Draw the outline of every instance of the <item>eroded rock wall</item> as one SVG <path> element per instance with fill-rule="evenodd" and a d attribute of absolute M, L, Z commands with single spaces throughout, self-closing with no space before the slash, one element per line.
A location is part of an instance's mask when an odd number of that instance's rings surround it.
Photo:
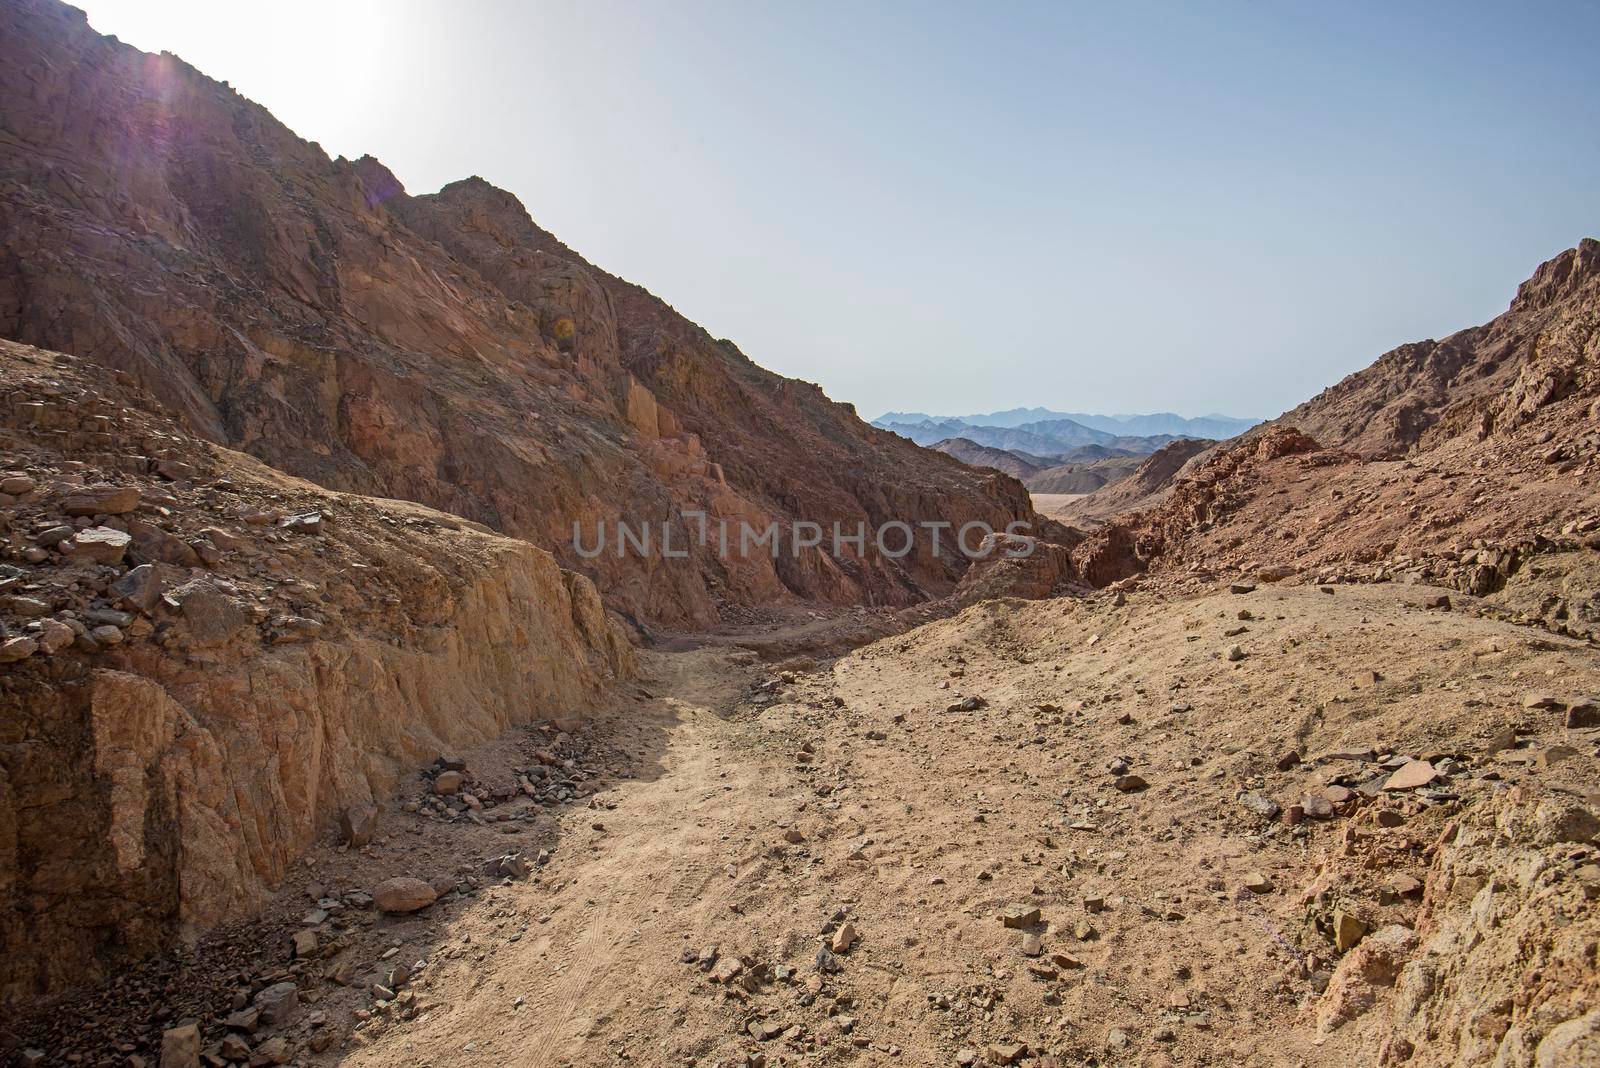
<path fill-rule="evenodd" d="M 440 753 L 482 744 L 514 725 L 581 714 L 632 670 L 633 651 L 588 578 L 561 569 L 547 551 L 414 505 L 331 494 L 242 457 L 186 438 L 154 410 L 154 401 L 70 358 L 0 342 L 2 378 L 34 401 L 10 400 L 0 414 L 0 844 L 0 1005 L 101 978 L 123 961 L 251 912 L 314 839 L 332 833 L 343 809 L 381 797 Z"/>

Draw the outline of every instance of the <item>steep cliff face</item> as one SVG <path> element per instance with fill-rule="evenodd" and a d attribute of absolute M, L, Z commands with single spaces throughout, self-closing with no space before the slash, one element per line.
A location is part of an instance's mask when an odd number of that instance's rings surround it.
<path fill-rule="evenodd" d="M 333 494 L 225 449 L 196 442 L 154 411 L 154 401 L 74 359 L 0 342 L 0 455 L 0 547 L 7 562 L 0 564 L 0 1004 L 102 977 L 119 962 L 249 911 L 344 809 L 382 797 L 433 757 L 484 742 L 516 724 L 581 713 L 632 666 L 632 650 L 585 577 L 560 569 L 547 552 L 416 505 Z"/>
<path fill-rule="evenodd" d="M 965 563 L 934 551 L 927 533 L 903 561 L 874 551 L 729 557 L 694 543 L 683 557 L 635 554 L 584 559 L 572 550 L 573 524 L 686 522 L 684 512 L 786 528 L 801 520 L 852 530 L 860 523 L 982 520 L 997 528 L 1032 515 L 1024 489 L 1010 479 L 969 470 L 865 424 L 814 386 L 769 374 L 640 288 L 599 271 L 535 225 L 514 197 L 475 178 L 412 198 L 377 160 L 331 160 L 252 103 L 169 55 L 150 56 L 92 32 L 80 12 L 50 0 L 15 0 L 0 13 L 0 335 L 69 352 L 127 371 L 161 398 L 191 431 L 334 489 L 419 500 L 538 543 L 595 578 L 608 602 L 638 620 L 690 626 L 715 621 L 721 605 L 797 597 L 904 604 L 949 591 Z"/>

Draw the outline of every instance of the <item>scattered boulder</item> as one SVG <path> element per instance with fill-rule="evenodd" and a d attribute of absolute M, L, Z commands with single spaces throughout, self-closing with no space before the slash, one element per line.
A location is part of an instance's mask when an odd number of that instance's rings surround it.
<path fill-rule="evenodd" d="M 361 848 L 371 843 L 377 831 L 380 811 L 376 805 L 368 804 L 361 804 L 348 807 L 341 813 L 341 834 L 344 844 L 351 848 Z"/>
<path fill-rule="evenodd" d="M 192 1022 L 165 1031 L 162 1036 L 161 1054 L 159 1064 L 161 1068 L 198 1068 L 200 1063 L 201 1035 L 198 1026 Z"/>
<path fill-rule="evenodd" d="M 190 629 L 190 639 L 193 644 L 204 647 L 222 644 L 250 625 L 250 620 L 245 609 L 236 599 L 217 587 L 211 579 L 202 577 L 176 587 L 168 596 L 179 609 L 184 621 Z"/>
<path fill-rule="evenodd" d="M 1565 726 L 1569 729 L 1582 729 L 1600 727 L 1600 699 L 1584 699 L 1573 703 L 1567 707 Z"/>
<path fill-rule="evenodd" d="M 40 649 L 48 655 L 52 655 L 70 646 L 74 642 L 75 634 L 71 626 L 56 619 L 46 619 L 41 621 L 37 639 Z"/>
<path fill-rule="evenodd" d="M 65 541 L 73 535 L 75 528 L 65 523 L 50 527 L 38 534 L 33 539 L 36 545 L 45 548 L 54 547 Z"/>
<path fill-rule="evenodd" d="M 1413 759 L 1398 769 L 1384 782 L 1383 789 L 1394 791 L 1414 789 L 1432 783 L 1439 776 L 1431 762 Z"/>
<path fill-rule="evenodd" d="M 1255 792 L 1246 792 L 1239 795 L 1239 803 L 1248 811 L 1255 815 L 1267 820 L 1277 819 L 1281 812 L 1281 808 L 1278 803 L 1262 794 Z"/>
<path fill-rule="evenodd" d="M 38 618 L 48 615 L 51 610 L 50 602 L 34 597 L 16 595 L 0 599 L 0 608 L 11 614 L 25 619 Z"/>
<path fill-rule="evenodd" d="M 288 515 L 279 520 L 278 526 L 287 532 L 302 534 L 313 534 L 320 533 L 322 529 L 323 517 L 322 513 L 318 511 Z"/>
<path fill-rule="evenodd" d="M 291 1060 L 291 1053 L 286 1039 L 280 1035 L 271 1037 L 256 1047 L 251 1056 L 250 1061 L 251 1068 L 264 1068 L 268 1066 L 286 1064 Z"/>
<path fill-rule="evenodd" d="M 526 877 L 533 871 L 533 864 L 520 852 L 512 852 L 491 859 L 487 864 L 490 874 L 502 878 L 521 879 Z"/>
<path fill-rule="evenodd" d="M 1304 816 L 1314 819 L 1324 820 L 1332 818 L 1335 814 L 1335 810 L 1331 801 L 1324 794 L 1308 794 L 1301 801 L 1299 807 Z"/>
<path fill-rule="evenodd" d="M 267 1026 L 280 1026 L 293 1020 L 299 1012 L 299 990 L 293 981 L 281 981 L 264 988 L 255 995 L 254 1006 L 258 1014 L 259 1022 Z"/>
<path fill-rule="evenodd" d="M 129 556 L 135 563 L 164 563 L 185 568 L 198 567 L 202 561 L 193 548 L 180 538 L 154 524 L 131 517 L 127 522 L 127 529 L 133 541 Z"/>
<path fill-rule="evenodd" d="M 132 539 L 126 532 L 105 526 L 97 526 L 80 530 L 68 541 L 62 543 L 63 547 L 70 547 L 70 554 L 74 559 L 99 564 L 113 565 L 121 562 Z"/>
<path fill-rule="evenodd" d="M 374 903 L 380 911 L 390 914 L 402 914 L 414 912 L 429 907 L 437 900 L 438 894 L 429 883 L 415 877 L 401 876 L 384 881 L 375 888 L 372 895 Z"/>
<path fill-rule="evenodd" d="M 243 539 L 218 527 L 206 527 L 199 532 L 199 537 L 208 541 L 217 549 L 226 552 L 237 551 L 245 547 L 246 543 Z"/>
<path fill-rule="evenodd" d="M 293 955 L 295 959 L 307 959 L 315 956 L 319 947 L 319 942 L 316 932 L 311 929 L 303 929 L 293 933 L 291 940 Z"/>
<path fill-rule="evenodd" d="M 222 1040 L 218 1051 L 225 1061 L 244 1062 L 249 1060 L 252 1050 L 247 1040 L 242 1036 L 236 1033 L 229 1033 Z"/>
<path fill-rule="evenodd" d="M 140 490 L 135 486 L 97 485 L 81 488 L 68 495 L 61 503 L 61 510 L 70 516 L 81 517 L 124 515 L 135 510 L 140 502 Z"/>
<path fill-rule="evenodd" d="M 1339 952 L 1345 953 L 1354 948 L 1367 932 L 1367 924 L 1351 913 L 1343 910 L 1339 910 L 1334 913 L 1332 924 L 1334 943 Z"/>
<path fill-rule="evenodd" d="M 162 591 L 162 580 L 153 565 L 146 563 L 131 569 L 108 588 L 123 603 L 146 614 L 151 614 L 160 602 Z"/>
<path fill-rule="evenodd" d="M 987 1060 L 992 1065 L 1014 1065 L 1021 1061 L 1027 1053 L 1027 1047 L 1020 1043 L 1009 1042 L 994 1044 L 988 1047 L 987 1054 Z"/>
<path fill-rule="evenodd" d="M 121 628 L 112 624 L 106 624 L 90 629 L 89 636 L 96 644 L 104 646 L 120 644 L 124 639 L 124 634 Z"/>

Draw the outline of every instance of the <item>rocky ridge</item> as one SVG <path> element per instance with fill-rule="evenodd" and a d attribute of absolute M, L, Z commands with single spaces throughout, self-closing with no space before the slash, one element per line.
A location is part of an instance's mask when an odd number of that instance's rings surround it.
<path fill-rule="evenodd" d="M 920 520 L 1005 524 L 1032 516 L 1025 490 L 1008 478 L 967 468 L 865 424 L 814 386 L 770 374 L 645 291 L 595 268 L 535 224 L 513 196 L 476 177 L 413 198 L 377 160 L 334 160 L 278 123 L 268 112 L 170 55 L 150 56 L 93 32 L 81 13 L 54 0 L 19 0 L 0 11 L 0 216 L 0 335 L 126 371 L 161 400 L 190 434 L 233 447 L 334 490 L 417 500 L 536 543 L 595 580 L 607 602 L 641 626 L 708 627 L 729 608 L 788 600 L 906 605 L 947 593 L 961 577 L 963 558 L 936 554 Z M 896 561 L 874 550 L 726 557 L 695 541 L 682 559 L 657 553 L 582 557 L 574 551 L 574 523 L 592 538 L 601 523 L 693 525 L 693 515 L 790 531 L 798 520 L 846 529 L 904 520 L 921 534 L 912 555 Z"/>
<path fill-rule="evenodd" d="M 1385 458 L 1427 451 L 1461 435 L 1481 440 L 1514 434 L 1552 405 L 1572 396 L 1597 396 L 1596 367 L 1600 358 L 1600 243 L 1590 237 L 1543 264 L 1521 285 L 1506 312 L 1488 323 L 1443 338 L 1402 345 L 1273 422 L 1294 426 L 1326 445 L 1349 449 L 1365 457 Z"/>
<path fill-rule="evenodd" d="M 981 445 L 968 439 L 960 437 L 952 437 L 928 445 L 929 449 L 952 456 L 969 466 L 988 467 L 1000 471 L 1024 482 L 1038 472 L 1055 465 L 1054 458 L 1032 456 L 1028 454 Z"/>

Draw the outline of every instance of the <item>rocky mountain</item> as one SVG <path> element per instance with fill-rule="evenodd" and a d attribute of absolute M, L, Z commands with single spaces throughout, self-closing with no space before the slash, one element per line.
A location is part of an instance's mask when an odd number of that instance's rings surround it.
<path fill-rule="evenodd" d="M 1086 462 L 1061 464 L 1035 472 L 1023 480 L 1032 493 L 1064 494 L 1089 494 L 1127 477 L 1139 468 L 1147 460 L 1140 456 L 1115 456 Z M 1169 445 L 1156 452 L 1153 456 L 1173 447 Z"/>
<path fill-rule="evenodd" d="M 1462 330 L 1445 338 L 1404 344 L 1274 421 L 1298 427 L 1323 444 L 1346 448 L 1368 457 L 1396 456 L 1428 449 L 1463 435 L 1484 439 L 1518 428 L 1548 404 L 1592 387 L 1600 357 L 1600 241 L 1589 238 L 1540 266 L 1519 288 L 1507 311 L 1485 325 Z"/>
<path fill-rule="evenodd" d="M 1013 428 L 972 425 L 958 420 L 942 420 L 908 424 L 873 424 L 928 447 L 948 438 L 963 438 L 985 447 L 1058 459 L 1063 459 L 1083 448 L 1094 446 L 1134 454 L 1147 454 L 1171 440 L 1169 436 L 1133 437 L 1112 435 L 1090 429 L 1067 420 L 1055 420 Z"/>
<path fill-rule="evenodd" d="M 125 371 L 162 401 L 188 431 L 335 490 L 415 500 L 534 542 L 596 581 L 608 604 L 641 625 L 708 626 L 728 607 L 795 599 L 902 604 L 945 593 L 961 578 L 962 559 L 934 552 L 927 532 L 904 560 L 865 553 L 725 556 L 694 540 L 684 557 L 631 553 L 584 559 L 573 550 L 575 523 L 592 539 L 601 523 L 690 525 L 685 513 L 789 531 L 797 520 L 842 525 L 982 520 L 996 526 L 1031 515 L 1024 489 L 870 427 L 815 386 L 769 373 L 641 288 L 599 270 L 538 226 L 513 196 L 475 177 L 414 197 L 376 160 L 331 159 L 253 103 L 170 55 L 150 56 L 92 31 L 81 12 L 52 0 L 11 0 L 0 11 L 0 334 Z"/>
<path fill-rule="evenodd" d="M 1306 434 L 1320 446 L 1369 460 L 1442 455 L 1476 454 L 1484 471 L 1505 469 L 1508 449 L 1537 450 L 1559 468 L 1569 468 L 1592 452 L 1593 422 L 1600 414 L 1589 402 L 1600 392 L 1595 366 L 1600 360 L 1600 242 L 1588 238 L 1542 265 L 1519 288 L 1507 311 L 1487 324 L 1462 330 L 1444 339 L 1404 344 L 1279 418 L 1252 429 L 1239 440 L 1247 443 L 1278 427 Z M 1185 451 L 1183 463 L 1154 462 L 1141 478 L 1096 493 L 1055 513 L 1066 521 L 1088 526 L 1118 514 L 1160 506 L 1176 482 L 1205 477 L 1198 468 L 1229 451 L 1224 445 L 1208 451 Z M 1436 522 L 1434 531 L 1442 536 L 1456 530 L 1460 516 Z M 1525 429 L 1540 415 L 1547 417 L 1541 430 L 1531 436 Z M 1569 422 L 1547 419 L 1556 410 L 1570 414 Z"/>
<path fill-rule="evenodd" d="M 1084 445 L 1061 455 L 1059 459 L 1066 462 L 1085 463 L 1102 460 L 1136 457 L 1144 454 L 1127 449 L 1107 447 L 1102 445 Z"/>
<path fill-rule="evenodd" d="M 950 438 L 934 443 L 930 448 L 952 456 L 971 466 L 994 468 L 1020 480 L 1031 492 L 1057 494 L 1088 494 L 1122 478 L 1139 468 L 1143 459 L 1140 455 L 1099 445 L 1080 446 L 1059 457 L 1042 457 L 1022 452 L 986 447 L 964 438 Z"/>
<path fill-rule="evenodd" d="M 1054 458 L 1033 456 L 1029 454 L 984 446 L 965 438 L 946 438 L 929 446 L 933 450 L 952 456 L 964 463 L 972 466 L 992 468 L 1025 482 L 1032 475 L 1054 464 Z"/>
<path fill-rule="evenodd" d="M 1109 517 L 1158 504 L 1181 470 L 1195 458 L 1207 452 L 1215 443 L 1190 439 L 1178 439 L 1144 457 L 1135 458 L 1132 466 L 1121 467 L 1120 477 L 1104 479 L 1100 485 L 1081 491 L 1089 495 L 1066 506 L 1057 513 L 1068 521 L 1087 527 Z M 1048 478 L 1051 484 L 1059 484 L 1047 471 L 1033 477 L 1038 486 L 1030 483 L 1029 489 L 1035 492 L 1075 492 L 1046 490 L 1042 487 Z"/>

